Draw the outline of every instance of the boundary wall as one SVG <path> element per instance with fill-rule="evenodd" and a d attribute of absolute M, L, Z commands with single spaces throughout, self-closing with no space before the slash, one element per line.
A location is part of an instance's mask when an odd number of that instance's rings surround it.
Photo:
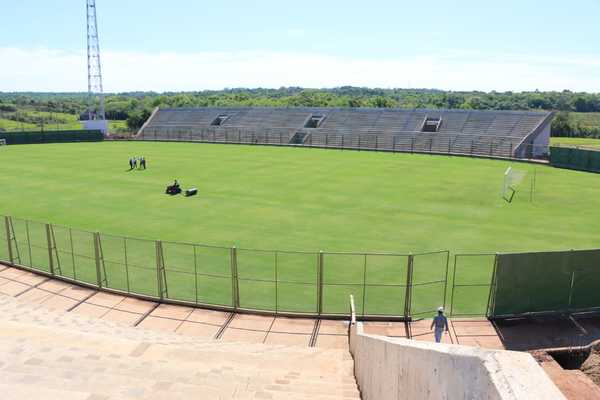
<path fill-rule="evenodd" d="M 456 345 L 439 344 L 364 334 L 362 322 L 356 322 L 354 312 L 349 335 L 350 349 L 355 365 L 355 375 L 363 400 L 389 400 L 412 399 L 439 400 L 446 399 L 486 399 L 495 400 L 550 399 L 557 400 L 566 399 L 561 392 L 530 354 L 510 351 L 495 351 Z"/>
<path fill-rule="evenodd" d="M 72 130 L 68 131 L 49 131 L 41 132 L 37 131 L 25 132 L 0 132 L 0 139 L 5 139 L 7 145 L 26 144 L 62 143 L 77 142 L 96 142 L 104 140 L 104 134 L 99 130 Z"/>
<path fill-rule="evenodd" d="M 600 173 L 600 151 L 589 148 L 567 147 L 551 147 L 551 156 L 550 161 L 552 166 L 560 168 L 571 169 L 590 172 Z"/>

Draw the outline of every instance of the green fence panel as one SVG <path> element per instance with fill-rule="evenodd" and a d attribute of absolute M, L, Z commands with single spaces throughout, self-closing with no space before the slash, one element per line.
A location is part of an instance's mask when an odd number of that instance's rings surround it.
<path fill-rule="evenodd" d="M 589 162 L 589 151 L 579 150 L 574 148 L 571 153 L 571 162 L 574 169 L 580 170 L 587 171 Z"/>
<path fill-rule="evenodd" d="M 350 295 L 354 296 L 357 313 L 362 314 L 364 309 L 363 305 L 364 293 L 364 282 L 366 270 L 366 254 L 360 254 L 328 253 L 323 253 L 323 274 L 322 281 L 323 289 L 322 301 L 323 313 L 328 314 L 348 314 L 349 310 L 348 301 Z"/>
<path fill-rule="evenodd" d="M 276 252 L 272 251 L 255 250 L 237 249 L 237 266 L 240 308 L 253 309 L 272 311 L 276 311 L 277 302 L 276 297 L 277 292 L 276 283 Z"/>
<path fill-rule="evenodd" d="M 551 147 L 551 158 L 550 156 L 551 165 L 562 168 L 573 169 L 594 172 L 600 172 L 600 151 L 588 149 L 558 147 Z"/>
<path fill-rule="evenodd" d="M 589 169 L 594 172 L 600 172 L 600 151 L 592 151 L 591 153 L 590 151 L 590 156 Z"/>
<path fill-rule="evenodd" d="M 445 291 L 447 282 L 447 278 L 449 257 L 449 251 L 413 255 L 413 270 L 411 294 L 411 305 L 410 312 L 412 316 L 422 316 L 435 313 L 438 307 L 445 306 Z"/>
<path fill-rule="evenodd" d="M 35 132 L 0 132 L 0 139 L 5 139 L 8 145 L 21 144 L 59 143 L 72 142 L 91 142 L 104 140 L 104 137 L 101 131 L 97 130 L 73 130 L 71 131 L 57 131 Z"/>
<path fill-rule="evenodd" d="M 318 309 L 317 299 L 318 293 L 317 287 L 318 257 L 318 253 L 286 252 L 276 252 L 276 309 L 280 312 L 317 313 Z"/>
<path fill-rule="evenodd" d="M 570 310 L 583 310 L 596 308 L 600 307 L 600 250 L 593 250 L 589 251 L 578 251 L 570 253 L 570 266 L 573 282 L 570 301 L 568 308 Z"/>
<path fill-rule="evenodd" d="M 600 266 L 600 250 L 552 252 L 542 253 L 504 254 L 498 256 L 496 272 L 492 315 L 496 317 L 534 312 L 545 312 L 574 311 L 600 307 L 600 296 L 597 292 L 597 284 L 598 280 L 594 275 L 598 273 Z"/>
<path fill-rule="evenodd" d="M 366 256 L 366 274 L 365 278 L 363 308 L 362 313 L 368 315 L 385 315 L 404 316 L 407 282 L 408 255 L 366 255 Z"/>
<path fill-rule="evenodd" d="M 451 304 L 450 315 L 459 316 L 485 316 L 488 312 L 488 304 L 494 268 L 495 258 L 495 254 L 458 254 L 454 256 L 453 281 L 450 303 Z"/>

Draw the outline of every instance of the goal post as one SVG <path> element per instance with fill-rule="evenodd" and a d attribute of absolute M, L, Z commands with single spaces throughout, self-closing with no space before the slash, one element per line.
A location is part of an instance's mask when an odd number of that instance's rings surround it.
<path fill-rule="evenodd" d="M 502 198 L 509 203 L 513 202 L 514 197 L 521 187 L 525 179 L 528 175 L 527 171 L 517 169 L 509 166 L 504 173 L 502 191 Z M 529 188 L 525 187 L 523 188 L 526 190 Z"/>

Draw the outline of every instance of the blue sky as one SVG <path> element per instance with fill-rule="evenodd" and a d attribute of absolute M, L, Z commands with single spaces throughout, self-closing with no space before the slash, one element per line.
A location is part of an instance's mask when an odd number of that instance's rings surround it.
<path fill-rule="evenodd" d="M 195 90 L 242 86 L 259 87 L 299 86 L 328 87 L 343 85 L 394 87 L 431 87 L 455 90 L 573 90 L 600 91 L 600 0 L 579 0 L 576 6 L 564 1 L 506 1 L 498 2 L 467 1 L 453 2 L 432 0 L 427 2 L 382 1 L 376 2 L 354 1 L 217 1 L 97 0 L 106 89 L 110 91 L 139 90 Z M 85 90 L 85 0 L 19 1 L 0 0 L 2 12 L 0 16 L 0 90 Z"/>

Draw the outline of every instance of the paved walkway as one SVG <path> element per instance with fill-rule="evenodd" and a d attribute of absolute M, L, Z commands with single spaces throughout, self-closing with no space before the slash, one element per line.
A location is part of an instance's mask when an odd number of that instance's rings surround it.
<path fill-rule="evenodd" d="M 190 336 L 234 342 L 277 344 L 346 349 L 348 348 L 347 334 L 348 322 L 339 320 L 323 320 L 290 318 L 229 313 L 175 305 L 162 304 L 98 291 L 63 282 L 12 267 L 0 266 L 0 293 L 5 294 L 53 309 L 60 310 L 153 330 L 172 332 Z M 450 320 L 450 335 L 445 335 L 443 342 L 498 349 L 502 344 L 488 320 Z M 409 337 L 416 340 L 433 341 L 433 333 L 429 330 L 430 320 L 421 320 L 408 324 L 401 322 L 365 322 L 365 332 L 396 337 Z"/>

